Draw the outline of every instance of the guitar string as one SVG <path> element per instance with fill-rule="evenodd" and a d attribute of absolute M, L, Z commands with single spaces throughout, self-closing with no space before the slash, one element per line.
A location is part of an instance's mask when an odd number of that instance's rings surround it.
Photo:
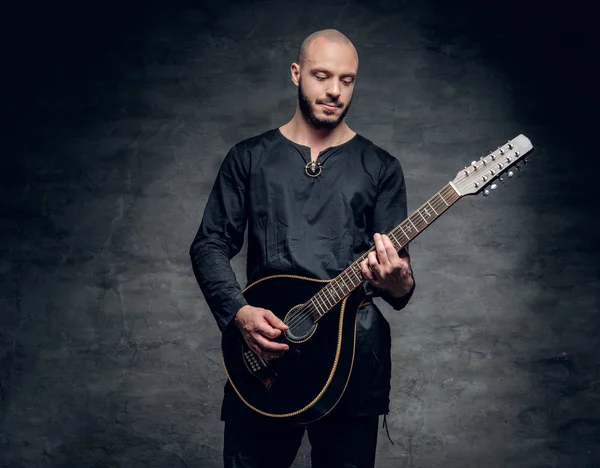
<path fill-rule="evenodd" d="M 394 232 L 399 235 L 397 228 L 402 226 L 407 221 L 414 216 L 429 204 L 436 213 L 439 213 L 438 216 L 451 206 L 447 204 L 443 196 L 442 192 L 446 192 L 447 196 L 450 188 L 449 184 L 448 184 L 432 197 L 402 223 L 391 231 L 391 233 L 395 238 Z M 292 319 L 288 325 L 288 329 L 292 329 L 304 322 L 313 315 L 311 308 L 318 309 L 314 304 L 305 303 Z M 372 248 L 356 260 L 346 270 L 356 267 L 358 263 L 362 262 L 361 257 L 365 257 L 372 249 Z M 416 228 L 419 234 L 430 224 L 423 219 L 417 223 L 419 224 L 426 223 L 421 229 Z M 339 302 L 334 300 L 334 304 L 327 309 L 325 313 Z M 405 242 L 398 250 L 404 247 L 409 242 Z M 335 286 L 331 286 L 327 285 L 324 289 L 329 287 L 335 289 Z M 404 234 L 404 235 L 410 243 L 411 239 Z M 325 300 L 321 302 L 325 307 Z M 338 276 L 339 279 L 343 273 Z M 321 289 L 317 295 L 321 293 Z M 454 203 L 456 199 L 451 202 Z M 414 224 L 413 221 L 410 222 Z"/>
<path fill-rule="evenodd" d="M 424 204 L 402 223 L 391 231 L 391 233 L 395 238 L 394 232 L 399 236 L 400 234 L 397 230 L 397 228 L 402 226 L 405 222 L 414 216 L 429 204 L 434 211 L 434 212 L 439 213 L 438 216 L 451 206 L 445 200 L 443 193 L 444 191 L 447 197 L 453 193 L 448 190 L 451 188 L 448 184 L 429 200 Z M 311 308 L 318 309 L 314 304 L 305 303 L 292 320 L 287 326 L 292 329 L 307 320 L 312 314 Z M 416 228 L 419 233 L 426 228 L 428 224 L 424 219 L 419 221 L 418 218 L 413 223 L 421 224 L 426 223 L 421 229 Z M 356 264 L 362 262 L 361 257 L 365 257 L 372 249 L 370 250 L 357 259 L 347 270 L 356 267 Z M 401 244 L 400 249 L 409 243 L 408 242 Z M 410 243 L 411 238 L 403 234 Z M 330 308 L 336 305 L 339 300 L 334 302 L 333 306 L 328 306 Z M 335 289 L 335 286 L 326 286 L 324 289 L 328 287 Z M 321 302 L 325 307 L 325 300 Z M 338 276 L 339 279 L 343 273 Z M 453 204 L 457 199 L 452 201 Z M 353 280 L 350 276 L 349 280 Z M 320 291 L 317 295 L 322 293 Z M 345 280 L 341 280 L 345 283 Z M 421 218 L 422 214 L 420 214 Z"/>
<path fill-rule="evenodd" d="M 448 193 L 451 186 L 449 183 L 422 205 L 401 223 L 390 232 L 395 237 L 401 233 L 397 232 L 398 228 L 402 229 L 402 227 L 408 220 L 413 226 L 415 222 L 411 219 L 418 213 L 422 217 L 420 211 L 428 205 L 436 212 L 436 219 L 455 203 L 461 196 L 460 194 L 457 199 L 453 200 L 451 204 L 447 203 L 443 196 L 443 192 Z M 288 329 L 292 329 L 298 326 L 314 314 L 312 309 L 318 310 L 316 305 L 309 303 L 305 303 L 292 319 L 288 325 Z M 474 172 L 467 174 L 461 172 L 461 176 L 456 178 L 451 182 L 457 185 L 461 184 L 464 181 L 471 178 Z M 424 221 L 425 223 L 422 229 L 418 229 L 415 225 L 418 234 L 424 230 L 430 223 L 424 220 L 420 221 L 416 220 L 417 224 L 421 225 Z M 407 238 L 407 242 L 400 246 L 399 250 L 408 244 L 414 237 L 410 238 L 402 231 L 402 235 Z M 501 172 L 504 172 L 518 161 L 517 159 L 507 166 L 501 169 Z M 361 260 L 357 260 L 350 265 L 345 271 L 351 268 L 355 268 L 356 264 L 361 262 L 365 259 Z M 336 288 L 328 285 L 318 292 L 315 296 L 322 294 L 322 291 L 327 288 Z M 325 313 L 335 306 L 339 301 L 338 299 L 333 305 L 326 308 Z M 372 248 L 359 258 L 363 257 L 373 250 Z M 454 195 L 454 188 L 450 193 Z M 323 306 L 325 306 L 325 301 L 322 301 Z M 343 273 L 336 278 L 340 278 Z M 347 295 L 346 293 L 341 300 Z M 351 283 L 352 285 L 352 280 L 350 277 Z M 477 167 L 482 167 L 481 165 Z M 345 280 L 343 280 L 345 285 Z M 332 280 L 336 281 L 337 279 Z"/>
<path fill-rule="evenodd" d="M 452 200 L 452 196 L 455 196 L 456 194 L 448 183 L 446 186 L 439 191 L 402 223 L 390 232 L 395 237 L 400 235 L 397 229 L 402 227 L 408 220 L 413 224 L 416 223 L 423 228 L 420 229 L 415 226 L 419 234 L 426 228 L 428 224 L 421 213 L 422 209 L 427 209 L 427 204 L 431 207 L 437 215 L 435 219 L 451 206 L 445 199 L 444 194 L 453 203 L 459 198 Z M 318 309 L 315 305 L 306 303 L 296 314 L 292 321 L 287 326 L 292 329 L 307 320 L 313 314 L 310 308 Z M 357 259 L 347 270 L 356 267 L 356 264 L 361 262 L 361 257 L 365 257 L 372 249 L 370 250 Z M 408 244 L 412 240 L 403 233 L 408 242 L 401 244 L 397 242 L 400 246 L 398 250 Z M 411 220 L 417 213 L 422 217 L 422 221 L 417 218 L 413 221 Z M 342 277 L 343 273 L 338 276 L 345 283 Z M 335 286 L 326 286 L 335 289 Z M 329 305 L 328 311 L 333 306 Z M 325 300 L 321 302 L 325 306 Z M 349 275 L 348 277 L 352 282 L 352 279 Z M 338 300 L 333 305 L 337 304 Z M 320 292 L 316 294 L 321 294 L 321 290 Z"/>

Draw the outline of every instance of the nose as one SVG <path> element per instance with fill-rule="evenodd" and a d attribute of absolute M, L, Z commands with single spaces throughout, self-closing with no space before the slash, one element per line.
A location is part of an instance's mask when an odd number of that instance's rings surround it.
<path fill-rule="evenodd" d="M 335 99 L 339 98 L 339 97 L 341 93 L 340 84 L 335 80 L 333 80 L 327 91 L 327 93 L 330 98 Z"/>

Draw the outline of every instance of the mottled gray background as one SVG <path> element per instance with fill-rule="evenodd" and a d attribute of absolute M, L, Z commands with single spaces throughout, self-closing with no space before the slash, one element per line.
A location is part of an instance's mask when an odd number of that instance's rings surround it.
<path fill-rule="evenodd" d="M 522 132 L 537 146 L 528 168 L 487 198 L 472 197 L 462 200 L 411 245 L 418 288 L 408 308 L 398 314 L 379 302 L 392 327 L 394 374 L 389 428 L 394 446 L 380 429 L 378 467 L 600 467 L 600 348 L 597 192 L 597 113 L 591 105 L 598 78 L 590 71 L 597 56 L 594 16 L 575 1 L 552 7 L 550 2 L 402 1 L 299 1 L 145 2 L 124 2 L 84 2 L 80 5 L 20 3 L 2 8 L 2 152 L 0 294 L 0 467 L 220 467 L 223 430 L 219 412 L 224 376 L 219 359 L 219 333 L 191 272 L 188 252 L 217 169 L 227 150 L 236 142 L 287 122 L 294 112 L 296 90 L 289 80 L 289 66 L 303 37 L 317 29 L 335 26 L 350 36 L 360 52 L 360 71 L 349 125 L 401 159 L 406 174 L 410 209 L 415 209 L 453 177 L 462 166 Z M 303 443 L 295 468 L 309 466 L 309 447 Z M 245 250 L 232 262 L 243 286 Z"/>

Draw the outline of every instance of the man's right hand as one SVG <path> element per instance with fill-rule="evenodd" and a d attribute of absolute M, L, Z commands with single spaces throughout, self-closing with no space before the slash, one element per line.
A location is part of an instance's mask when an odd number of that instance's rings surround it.
<path fill-rule="evenodd" d="M 237 313 L 234 320 L 248 346 L 260 357 L 267 360 L 274 359 L 280 356 L 289 349 L 289 345 L 272 341 L 280 336 L 282 332 L 288 329 L 287 325 L 276 316 L 271 310 L 245 305 Z"/>

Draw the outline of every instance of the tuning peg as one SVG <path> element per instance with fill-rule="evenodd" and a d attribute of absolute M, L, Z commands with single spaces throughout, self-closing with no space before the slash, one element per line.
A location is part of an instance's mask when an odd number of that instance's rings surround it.
<path fill-rule="evenodd" d="M 510 178 L 514 175 L 514 172 L 512 171 L 508 171 L 507 175 L 509 179 Z"/>
<path fill-rule="evenodd" d="M 490 190 L 489 189 L 485 189 L 483 192 L 483 196 L 487 196 L 486 197 L 490 194 Z"/>
<path fill-rule="evenodd" d="M 497 184 L 491 184 L 490 189 L 492 190 L 496 190 L 498 188 Z"/>
<path fill-rule="evenodd" d="M 528 160 L 526 159 L 523 160 L 524 165 L 527 165 L 528 164 Z"/>
<path fill-rule="evenodd" d="M 497 180 L 502 183 L 504 183 L 504 179 L 501 177 L 500 176 Z"/>

